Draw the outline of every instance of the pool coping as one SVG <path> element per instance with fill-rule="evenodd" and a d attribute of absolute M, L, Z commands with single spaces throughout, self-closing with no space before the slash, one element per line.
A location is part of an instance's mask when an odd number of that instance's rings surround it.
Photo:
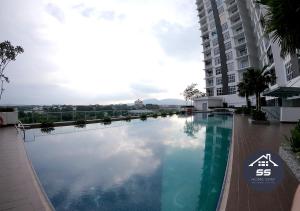
<path fill-rule="evenodd" d="M 228 196 L 230 187 L 230 183 L 232 170 L 233 157 L 234 143 L 234 115 L 236 114 L 233 114 L 232 117 L 232 133 L 230 146 L 228 154 L 227 163 L 225 173 L 223 180 L 222 188 L 220 194 L 217 207 L 216 210 L 219 211 L 225 211 L 227 203 Z"/>
<path fill-rule="evenodd" d="M 20 130 L 16 130 L 16 128 L 12 126 L 0 128 L 1 133 L 0 138 L 1 138 L 0 143 L 2 146 L 0 149 L 1 152 L 3 152 L 2 157 L 4 161 L 0 164 L 4 174 L 1 177 L 2 183 L 0 187 L 1 188 L 0 199 L 1 197 L 0 206 L 0 210 L 12 209 L 17 210 L 36 210 L 55 211 L 45 192 L 34 169 L 31 161 L 27 153 L 24 141 L 20 134 Z"/>
<path fill-rule="evenodd" d="M 55 211 L 55 209 L 44 189 L 40 180 L 39 179 L 39 178 L 34 168 L 31 160 L 27 152 L 24 142 L 26 140 L 22 139 L 22 143 L 24 147 L 26 155 L 28 161 L 32 172 L 36 181 L 35 181 L 39 187 L 39 188 L 41 192 L 41 193 L 45 199 L 48 204 L 49 207 L 51 211 Z M 20 131 L 18 128 L 18 132 Z"/>

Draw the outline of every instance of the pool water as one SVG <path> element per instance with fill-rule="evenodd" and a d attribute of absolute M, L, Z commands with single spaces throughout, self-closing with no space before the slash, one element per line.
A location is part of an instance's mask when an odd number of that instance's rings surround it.
<path fill-rule="evenodd" d="M 163 118 L 149 118 L 145 121 L 138 120 L 114 122 L 109 125 L 95 124 L 90 124 L 83 128 L 77 128 L 73 126 L 60 127 L 47 133 L 42 133 L 39 128 L 26 131 L 26 148 L 35 170 L 46 193 L 56 210 L 75 210 L 128 211 L 191 211 L 197 210 L 211 211 L 216 209 L 218 202 L 225 172 L 232 130 L 232 116 L 214 116 L 210 117 L 205 113 L 187 117 L 175 116 Z"/>

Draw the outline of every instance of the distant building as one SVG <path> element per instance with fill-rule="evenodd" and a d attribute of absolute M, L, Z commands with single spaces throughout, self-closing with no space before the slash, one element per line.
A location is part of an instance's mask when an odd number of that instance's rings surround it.
<path fill-rule="evenodd" d="M 143 108 L 144 106 L 143 101 L 139 99 L 134 102 L 134 106 L 137 108 Z"/>

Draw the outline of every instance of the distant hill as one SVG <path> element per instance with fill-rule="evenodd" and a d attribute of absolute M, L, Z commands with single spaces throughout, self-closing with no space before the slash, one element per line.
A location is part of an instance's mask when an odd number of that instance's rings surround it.
<path fill-rule="evenodd" d="M 146 104 L 150 104 L 165 105 L 185 105 L 185 101 L 180 99 L 164 99 L 160 100 L 156 99 L 147 99 L 143 100 L 143 103 Z"/>

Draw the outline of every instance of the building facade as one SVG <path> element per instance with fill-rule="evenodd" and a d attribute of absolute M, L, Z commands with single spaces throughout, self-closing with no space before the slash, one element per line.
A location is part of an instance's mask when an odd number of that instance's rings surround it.
<path fill-rule="evenodd" d="M 209 100 L 212 96 L 214 99 L 219 98 L 221 102 L 226 103 L 230 106 L 240 107 L 246 105 L 245 99 L 238 96 L 237 89 L 237 84 L 242 80 L 244 72 L 249 68 L 261 68 L 267 65 L 269 70 L 276 76 L 276 82 L 271 85 L 270 89 L 285 86 L 298 86 L 299 76 L 299 59 L 296 55 L 283 58 L 280 55 L 280 48 L 278 44 L 271 41 L 270 36 L 264 32 L 264 16 L 266 12 L 265 8 L 259 5 L 253 0 L 241 1 L 243 0 L 196 0 L 202 40 L 205 68 L 206 93 L 208 97 L 200 99 L 199 97 L 194 100 L 197 109 L 202 110 L 206 99 Z M 254 97 L 251 104 L 255 104 Z M 272 100 L 272 97 L 267 98 Z"/>

